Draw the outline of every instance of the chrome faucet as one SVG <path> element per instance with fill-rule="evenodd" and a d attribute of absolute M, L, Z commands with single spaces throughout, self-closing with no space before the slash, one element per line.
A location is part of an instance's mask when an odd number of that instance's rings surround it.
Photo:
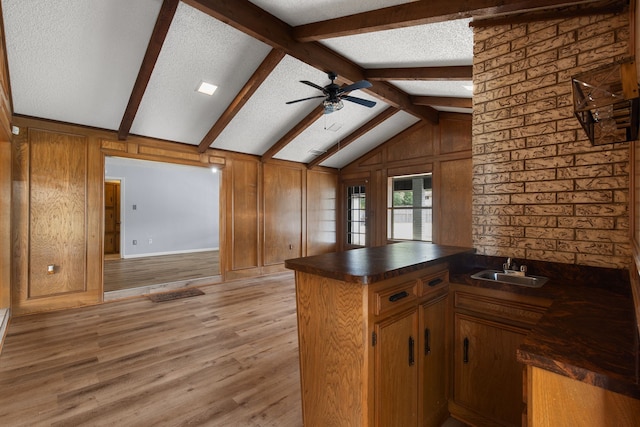
<path fill-rule="evenodd" d="M 507 263 L 503 263 L 503 269 L 505 274 L 511 274 L 515 275 L 524 276 L 526 275 L 527 269 L 526 265 L 522 265 L 518 268 L 517 264 L 513 261 L 511 257 L 509 257 L 506 262 Z"/>

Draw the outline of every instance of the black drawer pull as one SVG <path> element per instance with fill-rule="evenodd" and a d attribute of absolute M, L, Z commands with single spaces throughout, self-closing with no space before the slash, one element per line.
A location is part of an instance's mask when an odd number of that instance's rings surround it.
<path fill-rule="evenodd" d="M 463 363 L 466 364 L 469 362 L 469 340 L 468 338 L 464 338 L 463 345 Z"/>
<path fill-rule="evenodd" d="M 408 292 L 406 291 L 403 291 L 399 292 L 390 296 L 389 299 L 390 302 L 395 302 L 400 300 L 409 296 Z"/>
<path fill-rule="evenodd" d="M 430 338 L 430 329 L 428 328 L 426 328 L 424 332 L 424 339 L 425 343 L 424 352 L 425 355 L 429 355 L 431 353 Z"/>
<path fill-rule="evenodd" d="M 415 343 L 414 339 L 410 335 L 408 344 L 409 358 L 408 360 L 409 366 L 413 366 L 415 364 L 414 347 Z"/>
<path fill-rule="evenodd" d="M 443 279 L 441 278 L 436 278 L 434 279 L 433 279 L 428 282 L 428 286 L 431 287 L 435 286 L 443 282 Z"/>

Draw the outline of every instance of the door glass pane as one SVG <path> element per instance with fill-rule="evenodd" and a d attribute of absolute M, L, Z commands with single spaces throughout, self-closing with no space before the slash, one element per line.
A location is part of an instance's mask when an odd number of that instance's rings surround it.
<path fill-rule="evenodd" d="M 366 195 L 365 186 L 349 186 L 347 189 L 347 195 L 348 199 L 347 204 L 347 242 L 349 245 L 362 246 L 366 246 Z"/>

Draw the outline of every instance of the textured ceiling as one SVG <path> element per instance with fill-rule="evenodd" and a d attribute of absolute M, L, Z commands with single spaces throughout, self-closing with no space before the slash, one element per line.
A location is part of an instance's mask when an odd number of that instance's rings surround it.
<path fill-rule="evenodd" d="M 473 36 L 468 19 L 457 20 L 369 33 L 326 39 L 322 43 L 365 68 L 413 67 L 466 65 L 472 65 Z"/>
<path fill-rule="evenodd" d="M 294 26 L 350 15 L 358 13 L 411 2 L 415 0 L 331 0 L 315 0 L 311 1 L 291 0 L 249 0 L 254 4 L 291 25 Z"/>
<path fill-rule="evenodd" d="M 161 4 L 161 0 L 87 0 L 65 1 L 35 0 L 2 0 L 2 6 L 14 112 L 44 118 L 116 130 L 120 122 L 141 63 Z"/>
<path fill-rule="evenodd" d="M 133 133 L 193 144 L 198 144 L 272 48 L 185 4 L 180 3 L 159 57 L 131 130 Z M 219 86 L 213 97 L 195 91 L 202 80 Z"/>
<path fill-rule="evenodd" d="M 118 131 L 120 127 L 162 4 L 162 0 L 2 0 L 13 108 L 16 114 L 31 116 Z M 130 129 L 132 134 L 197 145 L 222 116 L 271 50 L 271 46 L 180 1 Z M 330 83 L 325 71 L 286 55 L 223 130 L 209 144 L 214 148 L 262 156 L 322 102 L 318 99 L 287 105 L 288 101 L 322 94 L 318 90 L 298 81 L 308 80 L 322 86 Z M 472 34 L 466 19 L 328 39 L 319 42 L 362 68 L 472 65 Z M 377 105 L 371 109 L 346 101 L 343 110 L 319 117 L 276 154 L 273 158 L 308 163 L 371 120 L 389 105 L 371 91 L 354 91 L 351 95 L 376 101 Z M 295 0 L 253 0 L 252 3 L 292 26 L 350 15 L 410 2 L 400 0 L 317 0 L 310 2 Z M 416 115 L 401 110 L 323 162 L 323 166 L 341 168 L 420 120 Z M 400 94 L 471 98 L 472 93 L 464 88 L 470 81 L 433 82 L 425 81 L 391 81 Z M 212 97 L 198 93 L 195 89 L 202 80 L 220 86 Z M 470 113 L 471 109 L 434 106 L 437 110 Z"/>

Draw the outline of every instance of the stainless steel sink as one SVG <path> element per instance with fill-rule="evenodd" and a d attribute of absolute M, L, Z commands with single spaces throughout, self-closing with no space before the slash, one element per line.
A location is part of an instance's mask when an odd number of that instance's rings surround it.
<path fill-rule="evenodd" d="M 536 288 L 542 287 L 549 279 L 546 277 L 529 275 L 525 276 L 514 274 L 509 274 L 496 270 L 484 270 L 475 274 L 471 275 L 471 278 L 476 279 L 504 283 L 521 286 Z"/>

